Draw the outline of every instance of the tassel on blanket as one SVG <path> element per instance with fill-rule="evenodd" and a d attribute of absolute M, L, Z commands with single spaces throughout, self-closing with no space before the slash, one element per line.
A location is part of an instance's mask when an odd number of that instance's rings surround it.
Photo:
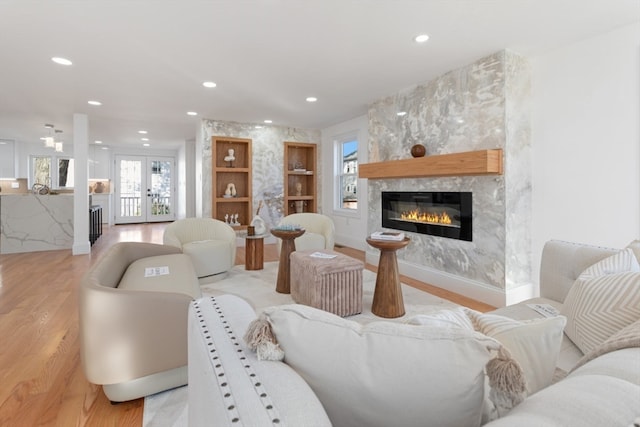
<path fill-rule="evenodd" d="M 508 351 L 503 347 L 501 347 L 496 357 L 488 362 L 486 366 L 486 370 L 491 390 L 490 395 L 490 399 L 494 404 L 499 416 L 506 414 L 511 409 L 523 401 L 526 396 L 527 392 L 526 380 L 522 369 L 515 359 L 512 358 Z"/>
<path fill-rule="evenodd" d="M 283 360 L 284 356 L 284 352 L 280 347 L 268 321 L 262 313 L 258 318 L 251 322 L 243 338 L 250 350 L 255 350 L 259 360 L 269 360 L 276 361 Z"/>

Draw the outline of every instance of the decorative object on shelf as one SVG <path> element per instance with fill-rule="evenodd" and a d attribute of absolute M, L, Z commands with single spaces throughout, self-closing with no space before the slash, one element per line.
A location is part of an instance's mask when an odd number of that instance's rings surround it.
<path fill-rule="evenodd" d="M 302 162 L 298 161 L 297 160 L 294 164 L 294 171 L 299 171 L 303 172 L 307 170 L 306 169 L 303 164 Z"/>
<path fill-rule="evenodd" d="M 230 215 L 226 214 L 224 216 L 225 219 L 225 223 L 229 224 L 229 216 Z"/>
<path fill-rule="evenodd" d="M 237 193 L 236 191 L 235 184 L 233 183 L 229 183 L 226 188 L 223 197 L 227 198 L 236 197 Z"/>
<path fill-rule="evenodd" d="M 296 213 L 302 213 L 304 212 L 304 208 L 306 205 L 307 204 L 303 201 L 295 201 L 294 204 Z"/>
<path fill-rule="evenodd" d="M 252 220 L 250 225 L 253 226 L 256 234 L 261 235 L 266 233 L 266 225 L 264 221 L 259 215 L 259 213 L 263 203 L 263 201 L 260 201 L 257 208 L 256 213 Z"/>
<path fill-rule="evenodd" d="M 416 144 L 411 147 L 411 153 L 412 157 L 416 158 L 425 156 L 426 152 L 426 148 L 422 145 L 420 144 Z"/>
<path fill-rule="evenodd" d="M 231 215 L 230 225 L 233 226 L 239 226 L 240 224 L 238 221 L 238 215 L 240 215 L 236 213 Z"/>
<path fill-rule="evenodd" d="M 229 167 L 233 167 L 233 162 L 235 159 L 235 152 L 233 148 L 230 148 L 228 151 L 228 155 L 224 157 L 224 161 L 229 162 L 228 168 Z"/>
<path fill-rule="evenodd" d="M 95 183 L 94 193 L 103 193 L 105 188 L 105 186 L 103 182 L 99 181 Z"/>
<path fill-rule="evenodd" d="M 297 196 L 301 196 L 302 194 L 302 183 L 298 182 L 297 182 L 295 186 L 296 190 L 296 194 Z"/>

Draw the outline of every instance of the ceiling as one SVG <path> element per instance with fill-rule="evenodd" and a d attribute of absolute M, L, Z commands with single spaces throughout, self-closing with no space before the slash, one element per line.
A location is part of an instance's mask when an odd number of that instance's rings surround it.
<path fill-rule="evenodd" d="M 19 142 L 36 142 L 48 133 L 43 124 L 50 123 L 62 131 L 62 140 L 72 142 L 73 113 L 89 115 L 89 141 L 100 140 L 106 145 L 142 147 L 140 130 L 146 130 L 152 148 L 173 148 L 194 137 L 201 118 L 262 124 L 264 119 L 273 119 L 273 125 L 306 128 L 323 128 L 366 113 L 368 103 L 421 83 L 505 48 L 530 56 L 640 20 L 640 0 L 154 0 L 108 0 L 60 1 L 0 0 L 0 138 L 14 139 Z M 72 66 L 61 66 L 50 61 L 55 55 L 73 60 Z M 430 36 L 428 43 L 418 44 L 411 39 L 422 32 Z M 205 81 L 214 81 L 218 86 L 209 90 L 201 85 Z M 304 101 L 309 95 L 319 98 L 314 104 Z M 92 99 L 103 103 L 97 107 L 86 104 Z M 187 116 L 187 111 L 196 111 L 198 116 Z"/>

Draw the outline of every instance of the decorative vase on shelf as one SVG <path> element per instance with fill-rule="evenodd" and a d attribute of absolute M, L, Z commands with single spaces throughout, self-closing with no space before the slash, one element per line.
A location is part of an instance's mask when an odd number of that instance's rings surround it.
<path fill-rule="evenodd" d="M 416 158 L 425 156 L 426 152 L 426 150 L 424 146 L 420 144 L 416 144 L 411 147 L 411 153 L 412 157 Z"/>

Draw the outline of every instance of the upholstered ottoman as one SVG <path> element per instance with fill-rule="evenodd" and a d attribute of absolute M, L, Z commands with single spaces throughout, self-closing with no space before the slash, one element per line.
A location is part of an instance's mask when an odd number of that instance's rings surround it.
<path fill-rule="evenodd" d="M 330 312 L 343 317 L 362 313 L 362 271 L 364 266 L 363 262 L 339 253 L 328 250 L 320 251 L 297 251 L 292 253 L 290 257 L 291 291 L 291 296 L 296 303 L 307 305 Z M 327 258 L 312 256 L 318 253 L 332 256 Z"/>

